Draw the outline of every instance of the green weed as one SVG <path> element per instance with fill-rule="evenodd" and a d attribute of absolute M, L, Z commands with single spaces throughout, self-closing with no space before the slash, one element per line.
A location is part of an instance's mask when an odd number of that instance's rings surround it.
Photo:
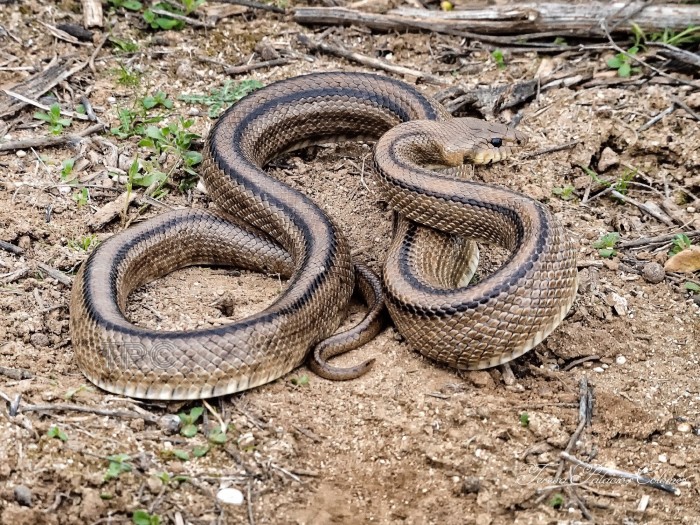
<path fill-rule="evenodd" d="M 67 434 L 56 425 L 52 425 L 47 432 L 47 436 L 50 438 L 56 438 L 64 442 L 68 440 Z"/>
<path fill-rule="evenodd" d="M 499 70 L 500 69 L 505 69 L 506 67 L 505 58 L 502 50 L 498 49 L 492 51 L 491 55 Z"/>
<path fill-rule="evenodd" d="M 161 525 L 161 520 L 160 516 L 155 514 L 151 514 L 146 510 L 141 509 L 134 511 L 132 516 L 132 520 L 135 525 Z"/>
<path fill-rule="evenodd" d="M 639 48 L 636 45 L 627 50 L 627 54 L 623 53 L 619 53 L 607 60 L 607 65 L 612 69 L 616 69 L 618 76 L 625 78 L 630 76 L 632 73 L 636 73 L 640 71 L 640 69 L 632 66 L 632 61 L 629 55 L 635 56 L 639 52 Z"/>
<path fill-rule="evenodd" d="M 137 71 L 128 69 L 119 63 L 118 68 L 112 70 L 111 72 L 117 76 L 117 83 L 124 86 L 129 86 L 133 87 L 139 85 L 141 81 L 141 74 Z"/>
<path fill-rule="evenodd" d="M 138 43 L 128 40 L 121 39 L 116 37 L 110 37 L 109 40 L 118 50 L 124 53 L 134 53 L 138 51 L 139 47 Z"/>
<path fill-rule="evenodd" d="M 593 244 L 593 248 L 597 249 L 600 256 L 604 258 L 611 258 L 617 254 L 617 252 L 614 248 L 619 240 L 619 232 L 611 232 L 605 234 L 597 241 Z"/>
<path fill-rule="evenodd" d="M 152 29 L 169 30 L 177 30 L 182 29 L 185 25 L 183 21 L 154 13 L 153 9 L 170 12 L 175 14 L 182 15 L 187 14 L 176 8 L 167 2 L 158 2 L 148 9 L 143 14 L 143 18 L 149 25 Z"/>
<path fill-rule="evenodd" d="M 567 185 L 563 187 L 556 187 L 552 189 L 552 193 L 562 199 L 566 201 L 570 200 L 574 197 L 574 193 L 575 189 L 572 185 Z"/>
<path fill-rule="evenodd" d="M 108 468 L 104 476 L 104 480 L 107 481 L 118 478 L 122 473 L 131 472 L 132 470 L 132 466 L 129 462 L 131 459 L 129 455 L 125 454 L 115 454 L 107 457 L 109 464 Z"/>
<path fill-rule="evenodd" d="M 184 412 L 177 414 L 182 424 L 180 431 L 181 435 L 188 437 L 193 437 L 197 432 L 197 428 L 196 423 L 203 413 L 204 409 L 203 407 L 193 407 L 188 414 Z"/>
<path fill-rule="evenodd" d="M 69 118 L 62 118 L 60 104 L 55 103 L 52 104 L 47 112 L 34 112 L 34 118 L 47 122 L 50 126 L 51 133 L 55 135 L 60 135 L 64 128 L 70 126 L 73 121 Z"/>
<path fill-rule="evenodd" d="M 676 254 L 686 249 L 691 247 L 692 242 L 686 234 L 680 233 L 673 238 L 672 242 L 672 246 L 668 253 L 671 256 Z"/>
<path fill-rule="evenodd" d="M 213 89 L 210 94 L 203 94 L 181 95 L 179 99 L 188 103 L 202 104 L 208 107 L 208 116 L 211 118 L 217 118 L 225 107 L 228 107 L 253 91 L 262 87 L 264 85 L 256 80 L 245 80 L 239 83 L 234 86 L 232 80 L 227 80 L 220 89 Z"/>

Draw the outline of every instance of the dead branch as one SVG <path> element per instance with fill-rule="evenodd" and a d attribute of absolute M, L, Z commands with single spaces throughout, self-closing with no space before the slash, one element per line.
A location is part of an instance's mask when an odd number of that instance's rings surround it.
<path fill-rule="evenodd" d="M 392 64 L 385 61 L 366 56 L 349 50 L 340 46 L 321 42 L 315 42 L 305 35 L 299 33 L 298 38 L 299 42 L 310 50 L 319 51 L 344 58 L 361 64 L 392 73 L 404 76 L 411 77 L 435 84 L 447 85 L 447 81 L 431 74 L 425 73 L 421 71 Z"/>
<path fill-rule="evenodd" d="M 102 5 L 100 0 L 81 0 L 83 15 L 83 24 L 85 28 L 96 27 L 103 27 L 103 18 Z"/>
<path fill-rule="evenodd" d="M 599 26 L 600 19 L 608 20 L 615 31 L 629 31 L 631 20 L 645 30 L 666 28 L 675 29 L 684 29 L 689 25 L 700 25 L 700 10 L 690 5 L 653 4 L 634 1 L 630 2 L 598 2 L 578 4 L 567 2 L 536 2 L 482 6 L 450 11 L 438 11 L 422 9 L 402 8 L 391 10 L 386 14 L 373 14 L 345 8 L 302 7 L 295 9 L 294 16 L 296 23 L 312 25 L 361 25 L 381 31 L 427 29 L 435 32 L 453 34 L 457 31 L 465 37 L 471 32 L 490 34 L 520 34 L 527 32 L 557 31 L 561 35 L 602 36 Z"/>
<path fill-rule="evenodd" d="M 275 67 L 287 64 L 291 62 L 288 58 L 279 58 L 260 62 L 255 62 L 239 66 L 227 66 L 224 68 L 224 72 L 229 75 L 233 76 L 249 72 L 254 70 Z"/>
<path fill-rule="evenodd" d="M 248 7 L 255 9 L 265 10 L 276 13 L 284 14 L 286 11 L 280 7 L 270 4 L 266 4 L 252 0 L 214 0 L 218 2 L 237 5 Z"/>
<path fill-rule="evenodd" d="M 76 134 L 70 134 L 58 136 L 51 135 L 47 136 L 34 137 L 5 143 L 0 143 L 0 152 L 5 151 L 10 151 L 23 149 L 62 146 L 68 144 L 77 144 L 84 138 L 92 134 L 102 131 L 106 126 L 102 123 L 98 123 Z"/>

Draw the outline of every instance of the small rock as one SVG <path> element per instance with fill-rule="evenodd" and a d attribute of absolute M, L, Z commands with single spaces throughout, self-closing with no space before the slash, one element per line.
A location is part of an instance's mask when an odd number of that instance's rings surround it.
<path fill-rule="evenodd" d="M 39 332 L 36 332 L 30 336 L 30 340 L 31 344 L 35 347 L 46 347 L 50 345 L 49 339 L 47 335 Z"/>
<path fill-rule="evenodd" d="M 32 507 L 32 491 L 27 487 L 23 485 L 19 485 L 14 487 L 14 497 L 18 504 L 22 506 L 28 507 Z"/>
<path fill-rule="evenodd" d="M 476 477 L 466 477 L 463 482 L 461 488 L 461 492 L 464 494 L 473 494 L 478 493 L 481 487 L 480 480 Z"/>
<path fill-rule="evenodd" d="M 171 435 L 177 433 L 179 430 L 181 422 L 179 416 L 170 414 L 161 417 L 158 421 L 158 425 L 161 430 L 167 435 Z"/>
<path fill-rule="evenodd" d="M 244 449 L 251 446 L 255 444 L 255 439 L 252 433 L 248 432 L 248 433 L 243 434 L 239 437 L 237 441 L 239 448 Z"/>
<path fill-rule="evenodd" d="M 619 316 L 622 317 L 627 316 L 628 306 L 627 300 L 623 297 L 615 292 L 611 292 L 607 299 L 608 305 L 612 307 L 614 312 Z"/>
<path fill-rule="evenodd" d="M 624 365 L 626 362 L 626 357 L 622 355 L 618 355 L 620 356 L 617 356 L 615 362 L 619 365 Z"/>
<path fill-rule="evenodd" d="M 700 270 L 700 246 L 693 245 L 674 255 L 668 260 L 664 266 L 664 270 L 671 272 L 678 272 L 691 273 Z"/>
<path fill-rule="evenodd" d="M 679 467 L 683 467 L 687 464 L 686 463 L 682 456 L 675 454 L 670 457 L 669 463 L 674 466 Z"/>
<path fill-rule="evenodd" d="M 27 154 L 26 151 L 22 150 L 17 150 L 16 155 L 17 157 L 22 158 L 26 157 Z"/>
<path fill-rule="evenodd" d="M 163 482 L 161 479 L 154 476 L 149 476 L 146 481 L 147 486 L 149 491 L 153 494 L 159 494 L 163 486 Z"/>
<path fill-rule="evenodd" d="M 614 152 L 611 148 L 607 147 L 602 151 L 598 165 L 598 172 L 604 172 L 609 168 L 615 166 L 619 164 L 619 158 L 618 154 Z"/>
<path fill-rule="evenodd" d="M 692 428 L 690 424 L 686 422 L 681 422 L 677 427 L 678 432 L 685 433 L 687 433 L 691 432 Z"/>
<path fill-rule="evenodd" d="M 116 102 L 116 98 L 112 96 L 111 96 L 107 98 L 107 102 L 111 104 L 115 104 Z"/>
<path fill-rule="evenodd" d="M 188 115 L 191 116 L 199 116 L 201 112 L 200 112 L 199 108 L 193 107 L 188 110 Z"/>
<path fill-rule="evenodd" d="M 603 373 L 604 371 L 605 370 L 601 367 L 597 367 L 593 368 L 593 371 L 599 373 Z"/>
<path fill-rule="evenodd" d="M 650 283 L 655 284 L 662 282 L 665 278 L 665 271 L 663 267 L 658 262 L 652 262 L 647 264 L 643 267 L 642 274 L 643 278 Z"/>
<path fill-rule="evenodd" d="M 190 61 L 183 61 L 178 67 L 176 71 L 177 78 L 190 78 L 192 75 L 192 69 Z"/>
<path fill-rule="evenodd" d="M 466 377 L 475 387 L 480 388 L 492 387 L 496 385 L 495 384 L 491 376 L 488 372 L 484 371 L 473 371 L 467 373 Z"/>
<path fill-rule="evenodd" d="M 666 454 L 660 454 L 658 457 L 658 461 L 662 463 L 666 463 L 668 462 L 668 458 Z"/>
<path fill-rule="evenodd" d="M 217 499 L 223 503 L 234 505 L 241 505 L 244 499 L 241 491 L 237 489 L 233 488 L 225 488 L 220 490 L 217 494 Z"/>

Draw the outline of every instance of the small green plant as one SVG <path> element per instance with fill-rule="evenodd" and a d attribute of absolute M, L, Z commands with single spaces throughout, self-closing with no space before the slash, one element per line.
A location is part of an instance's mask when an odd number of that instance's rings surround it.
<path fill-rule="evenodd" d="M 637 175 L 639 169 L 635 168 L 633 170 L 627 169 L 623 172 L 622 176 L 613 184 L 613 189 L 624 195 L 627 193 L 629 184 Z"/>
<path fill-rule="evenodd" d="M 143 5 L 140 1 L 136 0 L 109 0 L 110 5 L 116 8 L 123 8 L 127 10 L 138 11 L 142 9 Z"/>
<path fill-rule="evenodd" d="M 529 425 L 529 414 L 524 412 L 520 414 L 520 423 L 522 427 L 528 427 Z"/>
<path fill-rule="evenodd" d="M 114 46 L 115 48 L 124 53 L 134 53 L 139 50 L 139 46 L 136 42 L 128 40 L 121 39 L 116 37 L 110 37 L 109 40 Z"/>
<path fill-rule="evenodd" d="M 562 37 L 556 37 L 554 41 L 553 42 L 554 45 L 565 47 L 568 46 L 568 43 L 566 39 Z"/>
<path fill-rule="evenodd" d="M 172 455 L 178 459 L 182 461 L 189 461 L 190 458 L 189 453 L 183 450 L 179 449 L 173 449 L 172 451 Z"/>
<path fill-rule="evenodd" d="M 156 107 L 161 106 L 167 109 L 171 109 L 173 106 L 173 101 L 167 97 L 166 93 L 162 91 L 157 91 L 155 94 L 144 97 L 141 102 L 144 108 L 148 110 Z"/>
<path fill-rule="evenodd" d="M 62 118 L 60 104 L 55 103 L 52 104 L 47 112 L 34 112 L 34 118 L 47 122 L 50 125 L 51 133 L 55 135 L 60 135 L 64 127 L 69 127 L 73 121 L 69 118 Z"/>
<path fill-rule="evenodd" d="M 630 55 L 633 56 L 639 52 L 639 49 L 636 45 L 627 50 L 627 53 L 619 53 L 607 60 L 607 65 L 612 69 L 616 69 L 618 76 L 625 78 L 630 76 L 633 73 L 639 72 L 639 68 L 632 66 Z"/>
<path fill-rule="evenodd" d="M 101 492 L 100 494 L 100 498 L 107 501 L 113 499 L 114 495 L 108 492 Z"/>
<path fill-rule="evenodd" d="M 494 49 L 496 50 L 492 51 L 491 55 L 499 70 L 500 69 L 505 69 L 506 67 L 505 58 L 502 50 L 500 49 Z"/>
<path fill-rule="evenodd" d="M 304 374 L 300 375 L 300 376 L 292 378 L 290 381 L 293 385 L 298 386 L 308 386 L 309 384 L 309 379 L 308 375 Z"/>
<path fill-rule="evenodd" d="M 179 20 L 155 13 L 153 10 L 165 11 L 180 15 L 185 15 L 186 13 L 174 7 L 167 2 L 158 2 L 148 9 L 143 14 L 143 18 L 148 25 L 153 29 L 169 30 L 176 29 L 182 29 L 185 25 L 183 21 Z"/>
<path fill-rule="evenodd" d="M 226 443 L 227 439 L 227 427 L 221 428 L 221 426 L 217 426 L 212 428 L 207 437 L 210 442 L 216 444 L 220 445 Z"/>
<path fill-rule="evenodd" d="M 62 161 L 60 174 L 61 178 L 64 182 L 68 181 L 71 177 L 73 168 L 75 163 L 75 158 L 69 158 Z"/>
<path fill-rule="evenodd" d="M 173 476 L 169 473 L 164 471 L 159 473 L 154 476 L 160 479 L 163 484 L 166 485 L 172 482 L 183 482 L 188 481 L 188 477 L 183 475 L 179 475 Z"/>
<path fill-rule="evenodd" d="M 131 472 L 132 466 L 129 462 L 131 459 L 129 455 L 125 454 L 117 454 L 106 457 L 110 464 L 104 476 L 104 480 L 107 481 L 118 478 L 123 473 Z"/>
<path fill-rule="evenodd" d="M 68 241 L 68 246 L 73 249 L 79 251 L 84 251 L 86 252 L 98 245 L 99 241 L 95 235 L 87 235 L 77 239 Z"/>
<path fill-rule="evenodd" d="M 132 518 L 134 525 L 160 525 L 161 521 L 160 515 L 153 514 L 149 514 L 148 511 L 140 509 L 133 512 Z"/>
<path fill-rule="evenodd" d="M 597 249 L 600 256 L 604 258 L 611 258 L 617 254 L 617 251 L 613 248 L 619 240 L 619 232 L 609 232 L 604 235 L 597 241 L 593 244 L 593 248 Z"/>
<path fill-rule="evenodd" d="M 47 432 L 47 436 L 50 438 L 56 438 L 64 442 L 68 440 L 67 434 L 56 425 L 52 425 Z"/>
<path fill-rule="evenodd" d="M 185 9 L 185 14 L 188 15 L 190 14 L 205 3 L 205 0 L 181 0 L 182 5 Z"/>
<path fill-rule="evenodd" d="M 598 174 L 594 170 L 582 164 L 577 165 L 589 176 L 591 177 L 592 181 L 598 184 L 605 186 L 610 186 L 610 183 L 600 178 Z"/>
<path fill-rule="evenodd" d="M 145 125 L 157 123 L 163 120 L 163 116 L 146 116 L 146 109 L 142 107 L 142 111 L 136 111 L 128 109 L 118 109 L 119 127 L 111 128 L 110 132 L 117 137 L 121 139 L 125 139 L 135 135 L 139 135 L 143 136 L 145 133 Z"/>
<path fill-rule="evenodd" d="M 91 392 L 95 390 L 91 386 L 83 384 L 78 387 L 69 389 L 64 396 L 64 399 L 68 401 L 72 400 L 76 395 L 82 392 L 87 391 Z"/>
<path fill-rule="evenodd" d="M 189 414 L 184 412 L 179 413 L 178 416 L 182 424 L 180 434 L 186 437 L 193 437 L 197 432 L 197 428 L 196 423 L 203 413 L 204 408 L 200 406 L 201 407 L 195 407 L 190 410 Z"/>
<path fill-rule="evenodd" d="M 570 200 L 574 197 L 574 193 L 575 189 L 572 185 L 567 185 L 563 187 L 556 187 L 552 189 L 552 193 L 562 199 L 566 201 Z"/>
<path fill-rule="evenodd" d="M 200 136 L 187 130 L 194 124 L 194 121 L 181 119 L 171 123 L 163 127 L 149 126 L 145 129 L 145 137 L 139 142 L 139 146 L 154 150 L 158 155 L 165 151 L 173 152 L 181 158 L 183 166 L 182 167 L 185 172 L 195 177 L 197 174 L 192 167 L 202 162 L 202 156 L 199 152 L 191 151 L 190 148 L 193 140 L 200 138 Z"/>
<path fill-rule="evenodd" d="M 686 234 L 680 233 L 673 238 L 672 242 L 672 246 L 667 255 L 674 255 L 686 249 L 691 247 L 692 242 Z"/>
<path fill-rule="evenodd" d="M 562 507 L 564 503 L 564 498 L 562 494 L 558 493 L 553 495 L 551 499 L 549 501 L 549 506 L 550 506 L 555 509 L 558 509 Z"/>
<path fill-rule="evenodd" d="M 210 118 L 217 118 L 221 113 L 223 108 L 231 105 L 253 91 L 262 87 L 264 85 L 256 80 L 245 80 L 239 83 L 234 86 L 232 80 L 227 80 L 220 89 L 213 89 L 209 95 L 202 94 L 182 95 L 178 98 L 184 102 L 200 104 L 204 105 L 208 107 L 208 114 Z"/>
<path fill-rule="evenodd" d="M 79 191 L 73 194 L 73 198 L 78 206 L 79 207 L 86 205 L 89 201 L 89 193 L 88 188 L 82 187 Z"/>
<path fill-rule="evenodd" d="M 635 46 L 640 47 L 644 45 L 647 41 L 658 42 L 678 47 L 687 44 L 694 44 L 700 41 L 700 26 L 689 26 L 684 30 L 680 32 L 676 32 L 666 27 L 662 32 L 655 32 L 648 36 L 642 28 L 635 23 L 631 23 L 632 31 L 635 41 Z"/>
<path fill-rule="evenodd" d="M 141 82 L 141 74 L 137 71 L 126 68 L 123 64 L 118 64 L 118 68 L 111 70 L 117 77 L 117 83 L 124 86 L 132 86 L 130 87 L 138 86 Z"/>
<path fill-rule="evenodd" d="M 211 446 L 207 445 L 198 445 L 193 448 L 192 453 L 194 457 L 202 457 L 206 455 L 209 451 Z"/>

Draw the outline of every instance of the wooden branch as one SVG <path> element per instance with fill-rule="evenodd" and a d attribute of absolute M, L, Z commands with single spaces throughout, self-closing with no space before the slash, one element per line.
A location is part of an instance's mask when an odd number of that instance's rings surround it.
<path fill-rule="evenodd" d="M 437 11 L 422 9 L 403 8 L 391 10 L 386 14 L 373 14 L 345 8 L 331 8 L 301 7 L 294 10 L 295 21 L 301 24 L 338 25 L 361 25 L 381 31 L 416 29 L 425 29 L 440 33 L 471 32 L 492 34 L 521 34 L 525 32 L 558 31 L 582 35 L 602 35 L 599 28 L 600 20 L 605 19 L 619 32 L 628 32 L 632 21 L 645 30 L 668 28 L 677 30 L 684 29 L 690 25 L 700 25 L 700 10 L 691 5 L 647 4 L 638 1 L 628 2 L 619 1 L 610 3 L 596 2 L 579 4 L 567 2 L 547 2 L 509 3 L 449 11 Z"/>
<path fill-rule="evenodd" d="M 223 3 L 238 5 L 256 9 L 264 10 L 276 13 L 285 13 L 284 9 L 274 5 L 270 4 L 266 4 L 252 0 L 215 0 L 215 1 Z"/>
<path fill-rule="evenodd" d="M 249 72 L 254 70 L 275 67 L 289 64 L 292 60 L 285 58 L 279 58 L 270 60 L 258 62 L 254 62 L 238 66 L 228 66 L 224 67 L 224 72 L 229 75 L 233 76 Z"/>
<path fill-rule="evenodd" d="M 357 53 L 336 45 L 329 44 L 322 42 L 315 42 L 305 35 L 299 34 L 298 39 L 301 44 L 311 50 L 319 51 L 344 58 L 371 67 L 399 75 L 411 77 L 435 84 L 446 85 L 447 81 L 431 74 L 425 73 L 421 71 L 392 64 L 388 62 Z"/>
<path fill-rule="evenodd" d="M 102 131 L 106 126 L 102 123 L 98 123 L 75 134 L 69 134 L 57 136 L 54 135 L 34 137 L 5 143 L 0 143 L 0 152 L 5 151 L 10 151 L 23 149 L 62 146 L 67 144 L 78 143 L 81 139 L 94 133 Z"/>
<path fill-rule="evenodd" d="M 85 28 L 96 27 L 103 27 L 103 15 L 101 1 L 99 0 L 83 0 L 81 1 L 83 13 L 83 23 Z"/>

